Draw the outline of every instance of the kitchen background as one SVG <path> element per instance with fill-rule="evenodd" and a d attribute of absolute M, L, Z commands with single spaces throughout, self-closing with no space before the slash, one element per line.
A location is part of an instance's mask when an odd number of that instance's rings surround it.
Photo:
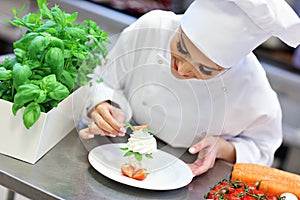
<path fill-rule="evenodd" d="M 272 86 L 278 94 L 283 111 L 283 122 L 284 140 L 283 144 L 276 153 L 276 157 L 273 166 L 288 171 L 300 174 L 300 161 L 299 157 L 300 153 L 300 47 L 296 50 L 287 46 L 275 38 L 271 38 L 258 48 L 255 52 L 258 57 L 262 62 Z M 111 40 L 117 39 L 112 36 L 121 32 L 121 30 L 136 20 L 140 16 L 146 12 L 155 9 L 171 10 L 179 14 L 183 12 L 193 0 L 48 0 L 50 6 L 57 4 L 67 12 L 79 12 L 78 22 L 84 19 L 91 19 L 98 23 L 99 27 L 112 35 Z M 36 0 L 0 0 L 0 55 L 12 53 L 12 43 L 21 36 L 21 31 L 3 20 L 7 19 L 12 19 L 12 8 L 18 9 L 25 5 L 23 13 L 36 12 L 37 9 Z M 288 0 L 287 2 L 300 14 L 300 0 Z M 7 199 L 8 190 L 0 185 L 0 200 Z M 24 200 L 26 198 L 16 193 L 15 200 Z"/>

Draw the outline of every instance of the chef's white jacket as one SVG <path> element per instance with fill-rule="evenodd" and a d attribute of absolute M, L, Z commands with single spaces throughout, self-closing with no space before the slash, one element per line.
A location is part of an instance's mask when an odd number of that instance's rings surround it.
<path fill-rule="evenodd" d="M 272 165 L 275 152 L 282 142 L 281 119 L 281 109 L 276 94 L 270 86 L 263 68 L 252 52 L 238 64 L 220 76 L 207 81 L 194 79 L 184 80 L 176 79 L 170 72 L 170 41 L 180 24 L 180 16 L 168 11 L 151 11 L 140 18 L 122 32 L 117 42 L 108 55 L 106 65 L 99 68 L 95 73 L 104 79 L 104 83 L 96 83 L 91 89 L 90 97 L 87 101 L 86 108 L 84 115 L 94 106 L 100 102 L 109 100 L 117 104 L 127 115 L 127 120 L 132 119 L 139 124 L 149 124 L 151 129 L 155 131 L 155 136 L 174 147 L 180 147 L 187 148 L 199 141 L 204 135 L 212 135 L 219 136 L 233 143 L 236 149 L 236 162 L 256 163 L 266 165 Z"/>

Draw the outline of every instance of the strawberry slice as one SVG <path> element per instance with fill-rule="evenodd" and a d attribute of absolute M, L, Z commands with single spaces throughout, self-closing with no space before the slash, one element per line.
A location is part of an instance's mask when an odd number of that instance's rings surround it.
<path fill-rule="evenodd" d="M 143 180 L 147 177 L 147 173 L 145 169 L 141 169 L 137 170 L 133 175 L 132 178 L 133 178 L 137 180 Z"/>
<path fill-rule="evenodd" d="M 133 166 L 129 164 L 124 164 L 123 166 L 122 164 L 121 171 L 124 176 L 126 176 L 132 178 L 134 174 L 134 166 Z"/>

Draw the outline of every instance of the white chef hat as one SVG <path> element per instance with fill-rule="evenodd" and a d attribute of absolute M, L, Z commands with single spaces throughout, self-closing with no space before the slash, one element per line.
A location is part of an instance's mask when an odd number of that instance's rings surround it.
<path fill-rule="evenodd" d="M 243 58 L 258 46 L 272 36 L 277 37 L 290 46 L 295 47 L 300 44 L 300 20 L 298 16 L 290 6 L 283 0 L 195 0 L 189 7 L 183 15 L 181 21 L 181 27 L 189 39 L 207 56 L 216 63 L 223 67 L 228 68 L 238 63 Z"/>

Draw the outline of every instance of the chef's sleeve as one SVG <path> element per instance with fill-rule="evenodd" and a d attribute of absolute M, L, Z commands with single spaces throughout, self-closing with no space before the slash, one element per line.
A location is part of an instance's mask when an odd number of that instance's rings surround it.
<path fill-rule="evenodd" d="M 229 139 L 230 143 L 231 141 L 235 147 L 236 151 L 236 163 L 252 163 L 261 164 L 267 166 L 271 166 L 273 162 L 275 152 L 282 143 L 282 135 L 281 110 L 279 109 L 276 114 L 271 116 L 269 115 L 262 115 L 259 117 L 240 134 L 233 138 Z"/>
<path fill-rule="evenodd" d="M 105 65 L 97 68 L 93 76 L 95 80 L 100 78 L 104 81 L 100 83 L 94 81 L 92 85 L 89 89 L 89 96 L 84 106 L 82 119 L 85 124 L 87 124 L 89 120 L 89 114 L 92 109 L 97 105 L 102 102 L 109 101 L 114 105 L 120 108 L 124 112 L 126 116 L 126 120 L 129 121 L 132 116 L 132 110 L 125 94 L 124 89 L 127 79 L 127 75 L 130 67 L 134 65 L 134 60 L 133 55 L 131 50 L 126 47 L 130 46 L 128 44 L 133 36 L 130 36 L 128 28 L 120 34 L 116 43 L 109 53 L 107 57 L 107 61 Z"/>

